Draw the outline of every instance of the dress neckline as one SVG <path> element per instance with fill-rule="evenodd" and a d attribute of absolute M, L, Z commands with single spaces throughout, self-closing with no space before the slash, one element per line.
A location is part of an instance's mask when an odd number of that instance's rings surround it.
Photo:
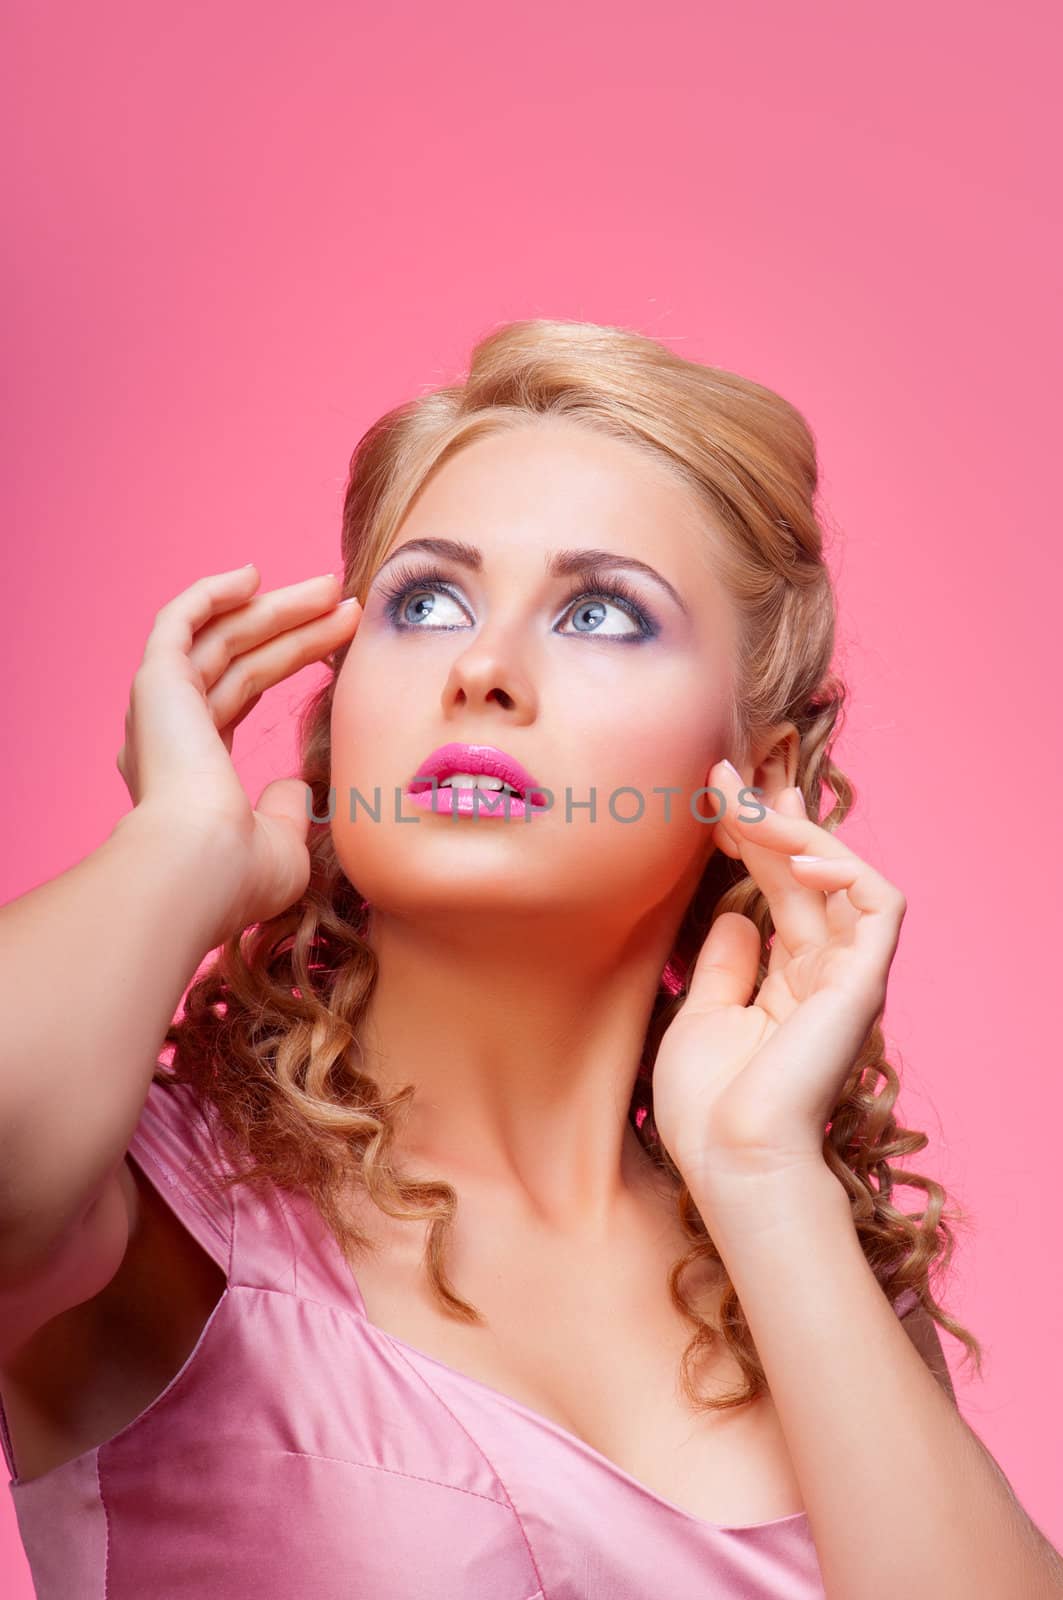
<path fill-rule="evenodd" d="M 326 1229 L 349 1277 L 356 1311 L 369 1335 L 419 1362 L 429 1363 L 460 1385 L 469 1386 L 522 1418 L 550 1431 L 560 1442 L 581 1453 L 598 1467 L 612 1474 L 665 1511 L 709 1534 L 746 1534 L 762 1532 L 792 1524 L 808 1524 L 807 1512 L 801 1511 L 751 1524 L 734 1525 L 714 1523 L 685 1509 L 642 1482 L 571 1430 L 509 1394 L 449 1364 L 380 1327 L 371 1320 L 357 1278 L 330 1231 Z"/>

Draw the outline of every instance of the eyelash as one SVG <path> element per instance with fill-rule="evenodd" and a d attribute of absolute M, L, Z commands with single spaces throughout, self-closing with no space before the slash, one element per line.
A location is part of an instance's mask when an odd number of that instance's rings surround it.
<path fill-rule="evenodd" d="M 604 599 L 619 606 L 639 625 L 639 634 L 605 635 L 612 642 L 633 643 L 656 635 L 659 630 L 657 623 L 645 609 L 635 591 L 620 576 L 589 570 L 579 588 L 570 593 L 564 608 L 566 612 L 579 600 L 587 598 Z M 406 598 L 419 590 L 441 593 L 457 599 L 443 572 L 431 567 L 420 570 L 399 564 L 392 580 L 381 587 L 386 616 L 394 626 L 419 631 L 416 626 L 399 622 L 399 612 Z"/>

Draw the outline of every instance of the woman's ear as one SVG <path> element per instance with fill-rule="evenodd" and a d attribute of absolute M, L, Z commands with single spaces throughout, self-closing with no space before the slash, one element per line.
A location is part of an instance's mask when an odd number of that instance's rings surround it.
<path fill-rule="evenodd" d="M 795 725 L 788 721 L 774 725 L 764 733 L 754 747 L 755 764 L 749 787 L 757 787 L 762 791 L 759 797 L 769 805 L 774 804 L 774 798 L 782 789 L 796 785 L 800 744 L 800 735 Z"/>

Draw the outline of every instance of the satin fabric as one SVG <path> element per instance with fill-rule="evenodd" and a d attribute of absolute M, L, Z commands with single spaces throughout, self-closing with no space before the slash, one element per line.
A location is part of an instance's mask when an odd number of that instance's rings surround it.
<path fill-rule="evenodd" d="M 189 1088 L 152 1083 L 129 1153 L 183 1223 L 226 1273 L 227 1285 L 184 1366 L 148 1408 L 105 1443 L 34 1479 L 19 1480 L 1 1407 L 0 1430 L 19 1527 L 39 1600 L 432 1600 L 708 1600 L 811 1600 L 825 1593 L 805 1513 L 745 1527 L 711 1525 L 660 1497 L 555 1423 L 373 1326 L 343 1253 L 307 1198 L 277 1189 L 218 1188 L 216 1174 L 224 1169 L 206 1109 Z"/>

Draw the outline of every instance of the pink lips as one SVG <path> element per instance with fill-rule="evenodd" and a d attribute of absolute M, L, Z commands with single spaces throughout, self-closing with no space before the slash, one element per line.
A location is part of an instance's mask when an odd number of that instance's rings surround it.
<path fill-rule="evenodd" d="M 538 796 L 537 783 L 518 760 L 494 746 L 449 743 L 436 749 L 423 761 L 409 784 L 407 792 L 416 805 L 441 811 L 475 811 L 479 815 L 524 815 L 525 811 L 545 810 L 545 800 Z M 436 778 L 437 784 L 456 773 L 485 774 L 497 778 L 518 791 L 519 798 L 498 792 L 437 787 L 433 796 L 430 779 Z"/>

